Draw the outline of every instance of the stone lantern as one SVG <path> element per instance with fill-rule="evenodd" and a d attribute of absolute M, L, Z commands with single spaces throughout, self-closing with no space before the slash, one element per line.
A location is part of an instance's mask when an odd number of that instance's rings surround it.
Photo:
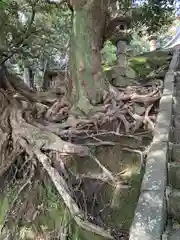
<path fill-rule="evenodd" d="M 150 47 L 150 51 L 155 51 L 157 48 L 157 39 L 158 39 L 156 35 L 153 35 L 149 37 Z"/>
<path fill-rule="evenodd" d="M 128 85 L 129 84 L 131 80 L 135 78 L 135 72 L 128 66 L 128 62 L 127 47 L 131 40 L 131 36 L 129 30 L 131 26 L 132 12 L 132 8 L 130 8 L 125 10 L 123 5 L 120 1 L 114 0 L 112 0 L 112 3 L 110 9 L 109 7 L 110 17 L 111 18 L 108 25 L 106 29 L 106 39 L 110 40 L 114 46 L 116 46 L 117 65 L 113 67 L 113 69 L 108 72 L 108 77 L 113 85 L 116 86 Z"/>
<path fill-rule="evenodd" d="M 115 86 L 128 85 L 130 80 L 135 78 L 135 74 L 133 70 L 128 66 L 128 62 L 127 47 L 131 40 L 131 36 L 129 32 L 129 30 L 131 22 L 131 17 L 129 16 L 118 16 L 113 20 L 111 22 L 111 30 L 109 34 L 109 40 L 116 46 L 116 50 L 117 62 L 116 68 L 114 68 L 115 74 L 114 81 L 113 83 Z"/>
<path fill-rule="evenodd" d="M 115 36 L 115 43 L 116 47 L 117 65 L 121 68 L 127 68 L 128 62 L 127 51 L 127 47 L 131 39 L 130 35 L 128 33 L 128 27 L 130 23 L 129 20 L 124 18 L 125 19 L 120 20 L 117 29 L 117 33 L 116 31 L 117 36 Z"/>
<path fill-rule="evenodd" d="M 130 36 L 128 33 L 131 23 L 132 14 L 132 10 L 131 8 L 126 12 L 124 12 L 123 7 L 119 1 L 116 0 L 112 1 L 110 12 L 111 18 L 111 20 L 107 30 L 108 34 L 107 39 L 109 39 L 112 43 L 112 44 L 116 46 L 117 52 L 116 51 L 117 59 L 117 63 L 119 67 L 126 68 L 127 66 L 127 56 L 126 52 L 127 50 L 127 46 L 130 40 Z"/>

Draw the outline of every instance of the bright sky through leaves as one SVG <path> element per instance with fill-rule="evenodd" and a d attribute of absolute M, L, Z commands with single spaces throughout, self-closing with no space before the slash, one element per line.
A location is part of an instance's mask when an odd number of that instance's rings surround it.
<path fill-rule="evenodd" d="M 180 0 L 176 0 L 176 16 L 180 16 Z"/>
<path fill-rule="evenodd" d="M 180 0 L 175 0 L 175 6 L 176 16 L 180 16 Z M 147 1 L 145 0 L 134 0 L 133 2 L 133 6 L 136 7 L 137 7 L 144 3 L 145 2 Z"/>

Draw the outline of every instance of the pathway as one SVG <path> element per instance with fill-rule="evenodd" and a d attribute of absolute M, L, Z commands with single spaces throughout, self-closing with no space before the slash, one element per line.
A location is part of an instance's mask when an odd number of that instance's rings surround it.
<path fill-rule="evenodd" d="M 167 220 L 167 226 L 164 235 L 164 239 L 171 240 L 180 240 L 180 224 L 179 226 L 178 222 L 180 219 L 180 164 L 180 74 L 177 74 L 175 81 L 174 92 L 173 110 L 173 114 L 172 133 L 170 137 L 170 141 L 172 146 L 171 155 L 169 160 L 168 169 L 168 180 L 167 184 L 168 186 L 166 190 L 167 204 L 168 217 Z M 180 71 L 180 63 L 179 65 L 176 71 Z"/>
<path fill-rule="evenodd" d="M 180 240 L 180 225 L 179 229 L 175 229 L 176 221 L 178 214 L 180 220 L 180 192 L 178 188 L 180 189 L 180 162 L 178 163 L 180 159 L 180 139 L 180 75 L 177 71 L 180 66 L 180 51 L 176 49 L 170 64 L 169 69 L 165 77 L 163 95 L 160 101 L 159 109 L 154 136 L 147 158 L 145 173 L 143 179 L 139 199 L 135 213 L 134 220 L 130 230 L 130 240 L 159 240 L 163 239 L 172 240 Z"/>

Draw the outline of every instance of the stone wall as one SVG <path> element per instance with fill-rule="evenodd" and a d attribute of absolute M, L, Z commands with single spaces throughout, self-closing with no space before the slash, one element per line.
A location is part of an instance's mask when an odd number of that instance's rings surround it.
<path fill-rule="evenodd" d="M 165 196 L 167 181 L 167 169 L 169 154 L 169 143 L 170 133 L 172 121 L 172 107 L 174 91 L 175 69 L 176 71 L 179 61 L 179 51 L 177 48 L 174 52 L 173 57 L 170 64 L 169 69 L 165 76 L 163 94 L 159 106 L 159 111 L 156 122 L 156 127 L 154 133 L 154 137 L 148 153 L 147 158 L 145 172 L 141 186 L 141 190 L 138 203 L 136 209 L 134 217 L 133 223 L 130 230 L 130 240 L 158 240 L 162 239 L 162 235 L 165 227 L 166 221 L 166 200 Z"/>

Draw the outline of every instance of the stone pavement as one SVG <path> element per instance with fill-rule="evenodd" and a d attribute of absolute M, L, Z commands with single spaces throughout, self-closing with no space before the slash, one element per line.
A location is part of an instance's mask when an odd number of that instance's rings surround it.
<path fill-rule="evenodd" d="M 171 240 L 180 240 L 180 226 L 178 222 L 180 223 L 180 72 L 179 74 L 177 70 L 177 74 L 174 89 L 174 96 L 173 113 L 173 117 L 172 132 L 170 142 L 171 140 L 172 146 L 172 152 L 168 165 L 168 187 L 166 192 L 168 209 L 167 207 L 168 214 L 168 220 L 169 224 L 167 225 L 165 233 L 163 235 L 164 239 Z M 179 65 L 178 70 L 180 69 Z"/>
<path fill-rule="evenodd" d="M 176 170 L 180 172 L 180 167 L 177 168 L 172 165 L 171 153 L 174 154 L 175 158 L 178 158 L 178 153 L 180 149 L 176 143 L 180 143 L 180 126 L 177 130 L 176 126 L 172 128 L 175 117 L 173 117 L 174 111 L 176 112 L 176 109 L 180 109 L 180 76 L 175 77 L 179 62 L 179 50 L 175 50 L 167 73 L 165 77 L 163 95 L 160 101 L 159 112 L 157 117 L 156 126 L 153 139 L 147 158 L 145 172 L 141 186 L 141 190 L 133 222 L 130 231 L 130 240 L 155 240 L 168 239 L 173 240 L 180 239 L 180 230 L 174 231 L 176 230 L 167 231 L 166 226 L 171 212 L 169 204 L 166 198 L 166 190 L 169 183 L 169 176 L 170 174 L 174 185 L 177 180 L 175 176 L 180 179 L 180 175 L 176 174 Z M 174 97 L 177 92 L 179 97 L 173 107 Z M 175 92 L 175 80 L 177 80 L 176 88 Z M 175 174 L 172 174 L 172 170 L 174 170 Z M 170 185 L 169 189 L 174 187 Z M 180 125 L 180 121 L 176 121 Z M 176 180 L 173 180 L 174 176 Z"/>

